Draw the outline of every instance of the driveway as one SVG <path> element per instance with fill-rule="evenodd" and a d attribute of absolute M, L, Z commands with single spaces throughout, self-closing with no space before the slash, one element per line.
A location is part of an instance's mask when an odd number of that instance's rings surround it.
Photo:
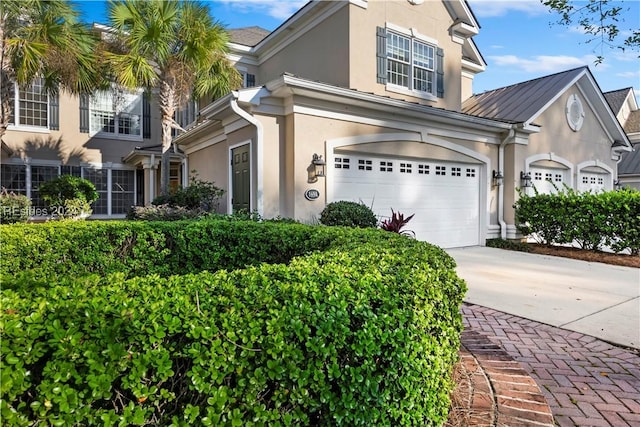
<path fill-rule="evenodd" d="M 640 349 L 640 269 L 615 266 L 570 259 L 483 247 L 454 248 L 446 250 L 458 263 L 458 275 L 466 280 L 469 288 L 465 301 L 565 329 L 596 337 L 618 345 Z"/>

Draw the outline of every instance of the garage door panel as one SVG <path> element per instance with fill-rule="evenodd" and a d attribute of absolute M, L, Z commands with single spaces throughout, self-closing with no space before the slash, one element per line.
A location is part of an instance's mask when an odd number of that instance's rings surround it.
<path fill-rule="evenodd" d="M 416 233 L 416 238 L 446 247 L 475 245 L 479 244 L 479 166 L 448 162 L 395 158 L 384 158 L 362 155 L 336 155 L 337 162 L 333 166 L 349 165 L 348 169 L 335 167 L 331 173 L 333 180 L 333 201 L 346 200 L 361 202 L 370 207 L 381 218 L 388 218 L 391 214 L 391 208 L 406 215 L 416 214 L 407 227 Z"/>

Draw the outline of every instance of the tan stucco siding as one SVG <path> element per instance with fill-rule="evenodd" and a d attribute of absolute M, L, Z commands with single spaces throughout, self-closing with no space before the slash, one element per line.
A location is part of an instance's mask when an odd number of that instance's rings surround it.
<path fill-rule="evenodd" d="M 10 127 L 3 139 L 9 148 L 14 152 L 14 156 L 28 157 L 37 160 L 50 160 L 59 161 L 64 164 L 97 163 L 121 163 L 123 157 L 133 150 L 136 146 L 160 143 L 160 114 L 156 103 L 151 102 L 151 139 L 137 139 L 133 140 L 118 138 L 103 138 L 80 132 L 79 98 L 60 93 L 59 130 L 51 130 L 33 131 L 33 128 Z"/>
<path fill-rule="evenodd" d="M 574 167 L 585 161 L 596 161 L 601 162 L 614 170 L 616 169 L 616 161 L 611 159 L 611 149 L 612 143 L 611 136 L 607 135 L 593 110 L 577 88 L 572 88 L 559 97 L 543 114 L 534 120 L 536 124 L 541 126 L 542 132 L 530 136 L 528 145 L 525 150 L 525 157 L 543 153 L 551 153 L 571 163 Z M 572 94 L 577 94 L 583 106 L 585 114 L 582 127 L 577 131 L 573 131 L 568 124 L 565 111 L 568 99 Z M 575 187 L 575 176 L 573 176 L 571 185 Z M 574 174 L 580 172 L 574 169 Z"/>
<path fill-rule="evenodd" d="M 260 57 L 261 64 L 258 76 L 259 81 L 263 83 L 277 78 L 286 72 L 311 80 L 315 80 L 339 86 L 347 86 L 349 82 L 350 56 L 348 40 L 349 34 L 348 8 L 343 7 L 333 15 L 289 43 L 281 50 L 273 55 L 268 49 Z"/>
<path fill-rule="evenodd" d="M 427 1 L 420 5 L 412 5 L 406 0 L 400 1 L 379 1 L 369 2 L 366 10 L 353 5 L 350 6 L 350 41 L 351 61 L 349 87 L 394 98 L 432 105 L 460 112 L 461 104 L 461 76 L 462 46 L 453 41 L 448 30 L 453 23 L 451 17 L 442 2 Z M 395 25 L 437 41 L 437 46 L 444 50 L 445 74 L 445 96 L 434 101 L 430 101 L 386 90 L 385 85 L 376 83 L 376 27 L 384 27 L 388 24 Z"/>

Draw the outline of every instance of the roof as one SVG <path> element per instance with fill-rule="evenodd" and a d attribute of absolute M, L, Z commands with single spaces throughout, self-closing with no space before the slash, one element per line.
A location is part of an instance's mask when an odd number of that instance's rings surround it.
<path fill-rule="evenodd" d="M 629 93 L 632 88 L 626 88 L 604 93 L 603 94 L 607 102 L 615 114 L 617 115 L 622 107 Z"/>
<path fill-rule="evenodd" d="M 588 67 L 585 66 L 523 82 L 475 95 L 465 101 L 462 106 L 462 112 L 475 116 L 514 123 L 524 123 L 529 121 L 560 93 L 584 73 L 588 71 Z"/>
<path fill-rule="evenodd" d="M 271 33 L 270 31 L 265 29 L 258 26 L 252 26 L 250 27 L 245 27 L 234 29 L 230 29 L 227 31 L 229 34 L 231 42 L 238 44 L 252 47 L 255 46 L 267 36 Z"/>
<path fill-rule="evenodd" d="M 631 175 L 636 175 L 640 174 L 640 143 L 638 143 L 633 145 L 634 151 L 625 153 L 622 154 L 622 159 L 618 165 L 618 176 Z"/>
<path fill-rule="evenodd" d="M 636 133 L 640 132 L 640 110 L 636 110 L 631 112 L 624 125 L 624 129 L 627 134 Z"/>

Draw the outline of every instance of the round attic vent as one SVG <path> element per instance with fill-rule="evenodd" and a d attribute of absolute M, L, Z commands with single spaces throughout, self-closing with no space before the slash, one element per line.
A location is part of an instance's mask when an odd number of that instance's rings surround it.
<path fill-rule="evenodd" d="M 572 94 L 569 98 L 567 102 L 566 109 L 566 115 L 569 126 L 573 131 L 579 131 L 583 124 L 584 120 L 585 114 L 582 103 L 576 94 Z"/>

